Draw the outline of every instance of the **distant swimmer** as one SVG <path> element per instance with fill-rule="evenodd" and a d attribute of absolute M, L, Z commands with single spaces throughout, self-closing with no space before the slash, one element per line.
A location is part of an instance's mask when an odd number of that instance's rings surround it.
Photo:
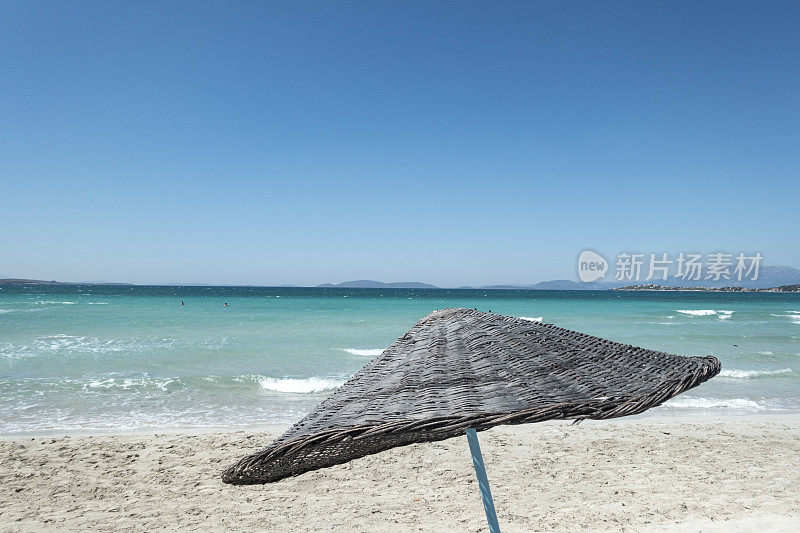
<path fill-rule="evenodd" d="M 180 304 L 182 306 L 184 306 L 184 302 L 182 300 Z"/>
<path fill-rule="evenodd" d="M 223 305 L 227 307 L 228 307 L 228 303 L 227 302 Z"/>

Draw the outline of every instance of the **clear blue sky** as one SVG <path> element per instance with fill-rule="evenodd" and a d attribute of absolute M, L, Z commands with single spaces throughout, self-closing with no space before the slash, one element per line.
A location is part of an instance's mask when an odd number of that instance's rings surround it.
<path fill-rule="evenodd" d="M 575 276 L 575 256 L 586 246 L 604 252 L 761 251 L 766 263 L 800 266 L 800 2 L 479 2 L 61 2 L 5 1 L 0 8 L 0 275 L 66 280 L 271 284 L 336 282 L 350 279 L 415 280 L 444 285 L 530 282 Z"/>

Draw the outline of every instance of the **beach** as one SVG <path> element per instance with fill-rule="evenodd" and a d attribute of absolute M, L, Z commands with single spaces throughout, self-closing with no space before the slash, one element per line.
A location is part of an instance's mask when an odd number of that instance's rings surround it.
<path fill-rule="evenodd" d="M 285 428 L 272 427 L 265 431 L 185 431 L 65 436 L 6 437 L 0 440 L 2 503 L 0 507 L 0 529 L 10 531 L 58 530 L 179 529 L 287 531 L 486 531 L 486 522 L 466 438 L 410 445 L 266 485 L 232 486 L 220 482 L 220 471 L 241 456 L 264 447 Z M 795 466 L 800 453 L 800 415 L 767 416 L 637 417 L 612 421 L 586 421 L 575 426 L 565 420 L 520 426 L 500 426 L 479 435 L 502 531 L 797 531 L 800 527 L 800 470 Z"/>
<path fill-rule="evenodd" d="M 220 480 L 221 471 L 243 456 L 265 447 L 435 308 L 466 307 L 549 323 L 621 342 L 681 355 L 714 355 L 723 363 L 720 375 L 640 415 L 610 421 L 552 422 L 520 426 L 501 426 L 479 434 L 502 531 L 800 531 L 800 470 L 795 466 L 800 453 L 799 294 L 647 293 L 608 291 L 393 290 L 225 287 L 7 286 L 0 288 L 0 491 L 0 531 L 198 529 L 224 531 L 486 531 L 486 522 L 466 437 L 398 448 L 268 485 L 231 487 Z"/>

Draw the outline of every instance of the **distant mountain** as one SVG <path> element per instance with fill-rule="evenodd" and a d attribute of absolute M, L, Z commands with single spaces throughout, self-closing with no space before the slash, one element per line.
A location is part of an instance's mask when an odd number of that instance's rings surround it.
<path fill-rule="evenodd" d="M 33 279 L 13 278 L 0 278 L 0 283 L 7 284 L 24 284 L 47 285 L 61 285 L 66 283 L 54 281 L 40 280 Z"/>
<path fill-rule="evenodd" d="M 637 284 L 656 284 L 667 287 L 704 287 L 717 288 L 735 286 L 751 289 L 771 288 L 790 285 L 800 284 L 800 269 L 787 266 L 762 266 L 759 271 L 759 278 L 754 281 L 747 279 L 740 281 L 733 279 L 723 279 L 715 281 L 705 279 L 695 280 L 686 280 L 672 276 L 665 280 L 643 280 Z M 526 285 L 491 285 L 479 287 L 485 289 L 528 290 L 609 290 L 628 285 L 637 285 L 628 281 L 601 281 L 586 283 L 562 279 L 547 281 Z"/>
<path fill-rule="evenodd" d="M 552 280 L 528 285 L 493 285 L 483 286 L 479 288 L 486 289 L 515 290 L 608 290 L 624 285 L 618 282 L 597 282 L 585 283 L 568 280 Z"/>
<path fill-rule="evenodd" d="M 686 280 L 672 276 L 665 280 L 657 279 L 634 282 L 630 280 L 620 281 L 613 280 L 613 274 L 609 274 L 611 280 L 586 283 L 564 279 L 545 281 L 532 284 L 509 284 L 487 285 L 478 287 L 462 286 L 457 289 L 496 290 L 609 290 L 632 285 L 655 284 L 666 287 L 685 287 L 694 288 L 701 287 L 718 288 L 735 286 L 747 289 L 757 289 L 772 288 L 800 284 L 800 269 L 787 266 L 762 266 L 759 271 L 759 278 L 754 281 L 747 279 L 740 281 L 733 279 L 723 279 L 715 281 L 705 279 L 695 280 Z M 438 289 L 435 285 L 419 282 L 381 282 L 373 280 L 354 280 L 336 284 L 324 283 L 316 286 L 323 288 L 363 288 L 386 289 L 390 288 L 413 289 Z M 132 285 L 127 283 L 86 282 L 76 283 L 15 278 L 0 278 L 0 284 L 78 285 Z M 194 283 L 170 283 L 158 285 L 192 286 L 215 286 L 214 284 Z M 293 287 L 293 285 L 283 285 L 283 287 Z"/>
<path fill-rule="evenodd" d="M 393 288 L 416 289 L 434 289 L 439 288 L 433 285 L 419 282 L 394 282 L 388 283 L 371 280 L 355 280 L 353 281 L 348 281 L 337 284 L 329 284 L 329 283 L 318 285 L 318 287 L 339 288 Z"/>
<path fill-rule="evenodd" d="M 0 284 L 11 284 L 34 285 L 101 285 L 124 286 L 133 285 L 128 283 L 95 282 L 61 282 L 53 280 L 42 280 L 18 278 L 0 278 Z"/>
<path fill-rule="evenodd" d="M 789 266 L 762 266 L 759 271 L 759 276 L 757 280 L 753 281 L 746 279 L 739 281 L 735 279 L 723 279 L 716 281 L 703 279 L 697 280 L 686 280 L 672 276 L 665 280 L 651 280 L 645 283 L 656 283 L 663 286 L 684 287 L 707 287 L 716 288 L 730 286 L 736 286 L 751 289 L 767 288 L 798 284 L 800 283 L 800 270 Z"/>

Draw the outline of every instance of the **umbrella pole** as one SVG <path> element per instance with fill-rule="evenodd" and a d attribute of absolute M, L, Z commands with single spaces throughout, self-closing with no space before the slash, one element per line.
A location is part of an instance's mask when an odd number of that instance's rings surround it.
<path fill-rule="evenodd" d="M 475 428 L 467 428 L 466 433 L 481 493 L 490 533 L 500 533 L 499 526 L 493 501 L 479 444 Z"/>

